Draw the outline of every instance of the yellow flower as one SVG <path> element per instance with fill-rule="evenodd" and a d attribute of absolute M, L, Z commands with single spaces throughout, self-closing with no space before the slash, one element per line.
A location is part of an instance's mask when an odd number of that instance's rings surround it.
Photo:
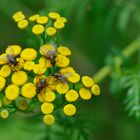
<path fill-rule="evenodd" d="M 69 89 L 69 88 L 68 84 L 60 83 L 56 86 L 56 91 L 60 94 L 65 94 Z"/>
<path fill-rule="evenodd" d="M 75 70 L 70 66 L 63 68 L 59 71 L 64 74 L 67 73 L 65 74 L 70 73 L 75 73 Z"/>
<path fill-rule="evenodd" d="M 8 110 L 5 109 L 1 111 L 0 114 L 1 118 L 4 119 L 8 118 L 9 117 L 9 113 Z"/>
<path fill-rule="evenodd" d="M 21 51 L 21 47 L 18 45 L 9 45 L 6 50 L 6 52 L 5 50 L 6 54 L 11 54 L 15 56 L 19 55 Z"/>
<path fill-rule="evenodd" d="M 60 45 L 57 49 L 58 52 L 62 55 L 67 56 L 71 55 L 71 52 L 67 47 L 61 46 Z"/>
<path fill-rule="evenodd" d="M 45 115 L 43 119 L 44 123 L 48 125 L 50 125 L 54 124 L 55 120 L 54 116 L 49 114 L 50 115 Z"/>
<path fill-rule="evenodd" d="M 20 70 L 23 66 L 24 67 L 25 62 L 21 57 L 16 59 L 18 63 L 18 67 Z M 15 68 L 15 67 L 14 66 L 14 68 Z"/>
<path fill-rule="evenodd" d="M 90 90 L 85 88 L 81 88 L 79 92 L 80 96 L 82 99 L 87 100 L 91 99 L 91 94 Z"/>
<path fill-rule="evenodd" d="M 41 57 L 39 60 L 39 65 L 40 63 L 43 67 L 43 64 L 46 68 L 50 68 L 52 66 L 51 61 L 45 58 L 46 57 Z"/>
<path fill-rule="evenodd" d="M 41 64 L 36 64 L 34 67 L 33 72 L 38 75 L 41 75 L 46 72 L 46 66 Z"/>
<path fill-rule="evenodd" d="M 64 23 L 61 21 L 56 21 L 55 23 L 54 21 L 54 26 L 56 29 L 60 29 L 64 28 Z"/>
<path fill-rule="evenodd" d="M 32 29 L 32 32 L 36 35 L 42 34 L 44 31 L 44 26 L 42 25 L 36 24 L 38 25 L 34 25 Z"/>
<path fill-rule="evenodd" d="M 67 22 L 67 19 L 64 17 L 58 17 L 57 20 L 58 21 L 65 23 Z"/>
<path fill-rule="evenodd" d="M 52 91 L 47 91 L 44 96 L 45 101 L 49 102 L 53 102 L 55 100 L 56 96 L 54 92 Z"/>
<path fill-rule="evenodd" d="M 70 102 L 73 102 L 77 100 L 79 96 L 78 92 L 75 90 L 72 89 L 68 91 L 65 95 L 66 100 Z"/>
<path fill-rule="evenodd" d="M 92 86 L 94 83 L 92 79 L 93 78 L 91 78 L 88 76 L 83 76 L 82 78 L 82 82 L 84 86 L 88 88 L 92 87 Z"/>
<path fill-rule="evenodd" d="M 59 18 L 61 16 L 56 12 L 50 12 L 49 15 L 50 18 L 55 19 Z"/>
<path fill-rule="evenodd" d="M 25 29 L 28 25 L 28 21 L 24 19 L 24 20 L 19 21 L 18 23 L 18 27 L 21 29 Z"/>
<path fill-rule="evenodd" d="M 19 109 L 24 111 L 25 110 L 28 108 L 28 104 L 26 100 L 24 99 L 20 99 L 22 100 L 17 101 L 16 105 L 17 105 Z"/>
<path fill-rule="evenodd" d="M 36 21 L 38 22 L 36 23 L 42 24 L 46 24 L 48 21 L 48 17 L 44 16 L 39 16 L 41 17 L 38 17 Z"/>
<path fill-rule="evenodd" d="M 33 69 L 35 65 L 36 64 L 32 61 L 26 61 L 24 65 L 24 69 L 29 71 L 33 70 Z"/>
<path fill-rule="evenodd" d="M 25 17 L 25 15 L 20 11 L 19 11 L 15 13 L 12 17 L 15 21 L 16 22 L 18 22 L 24 19 Z"/>
<path fill-rule="evenodd" d="M 94 84 L 91 89 L 91 92 L 96 96 L 100 95 L 100 87 L 96 84 Z"/>
<path fill-rule="evenodd" d="M 5 78 L 9 76 L 11 72 L 11 70 L 9 66 L 10 65 L 5 65 L 1 67 L 0 72 L 0 76 L 5 77 Z"/>
<path fill-rule="evenodd" d="M 29 20 L 32 21 L 36 21 L 38 17 L 39 19 L 40 15 L 36 14 L 37 15 L 33 15 L 29 17 Z"/>
<path fill-rule="evenodd" d="M 8 86 L 5 91 L 5 95 L 8 100 L 15 100 L 19 95 L 19 87 L 16 85 L 12 84 Z"/>
<path fill-rule="evenodd" d="M 28 84 L 23 85 L 21 90 L 21 94 L 26 98 L 30 98 L 29 99 L 34 97 L 36 94 L 36 89 L 35 85 L 31 83 L 26 83 Z"/>
<path fill-rule="evenodd" d="M 1 92 L 4 87 L 6 82 L 5 77 L 4 79 L 1 75 L 0 78 L 0 90 Z"/>
<path fill-rule="evenodd" d="M 63 111 L 65 115 L 70 116 L 74 115 L 76 112 L 76 107 L 72 104 L 68 104 L 64 106 Z"/>
<path fill-rule="evenodd" d="M 37 56 L 37 53 L 35 49 L 31 48 L 28 48 L 24 49 L 21 53 L 21 55 L 20 55 L 22 59 L 30 61 L 35 60 Z"/>
<path fill-rule="evenodd" d="M 3 105 L 3 103 L 0 99 L 0 109 Z"/>
<path fill-rule="evenodd" d="M 56 34 L 56 29 L 53 27 L 48 27 L 46 30 L 46 31 L 48 35 L 48 36 L 52 36 Z"/>
<path fill-rule="evenodd" d="M 56 90 L 57 83 L 56 85 L 55 83 L 47 86 L 50 88 L 52 89 L 50 90 Z"/>
<path fill-rule="evenodd" d="M 56 65 L 59 67 L 66 67 L 70 64 L 70 60 L 65 56 L 58 54 L 56 60 Z"/>
<path fill-rule="evenodd" d="M 15 85 L 20 86 L 26 83 L 28 79 L 28 78 L 27 74 L 23 71 L 16 71 L 18 72 L 14 72 L 11 78 L 13 84 L 17 84 Z"/>
<path fill-rule="evenodd" d="M 44 114 L 49 114 L 53 112 L 54 108 L 53 104 L 52 103 L 48 103 L 46 102 L 41 105 L 41 110 L 43 113 Z"/>
<path fill-rule="evenodd" d="M 67 78 L 69 82 L 70 81 L 72 83 L 76 83 L 80 81 L 80 75 L 78 73 L 74 72 L 75 73 L 71 73 L 73 74 Z"/>

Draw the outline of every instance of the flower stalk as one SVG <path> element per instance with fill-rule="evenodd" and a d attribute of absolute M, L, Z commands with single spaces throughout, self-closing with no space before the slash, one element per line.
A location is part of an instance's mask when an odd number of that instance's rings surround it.
<path fill-rule="evenodd" d="M 123 50 L 122 49 L 121 55 L 126 58 L 129 58 L 130 57 L 140 49 L 140 37 L 138 38 L 129 45 Z M 97 83 L 99 83 L 112 72 L 113 68 L 111 65 L 108 64 L 104 66 L 93 76 L 94 81 Z M 114 64 L 116 64 L 120 66 L 123 64 L 123 60 L 121 56 L 116 56 L 113 58 Z"/>

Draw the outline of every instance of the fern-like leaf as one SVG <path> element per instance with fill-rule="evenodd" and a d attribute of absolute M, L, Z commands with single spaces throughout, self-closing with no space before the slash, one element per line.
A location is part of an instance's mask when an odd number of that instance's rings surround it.
<path fill-rule="evenodd" d="M 134 72 L 134 71 L 128 74 L 129 75 L 124 76 L 123 81 L 124 87 L 127 88 L 127 93 L 125 101 L 126 106 L 125 110 L 129 112 L 129 116 L 133 116 L 134 115 L 137 121 L 138 120 L 140 119 L 140 72 L 138 71 Z"/>

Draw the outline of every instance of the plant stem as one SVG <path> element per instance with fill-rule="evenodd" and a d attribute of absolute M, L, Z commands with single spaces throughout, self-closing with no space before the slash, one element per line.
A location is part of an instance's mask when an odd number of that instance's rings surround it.
<path fill-rule="evenodd" d="M 122 55 L 123 56 L 127 58 L 128 58 L 134 54 L 134 53 L 138 51 L 139 48 L 140 50 L 140 37 L 134 41 L 123 50 L 122 51 L 121 53 Z M 93 77 L 94 81 L 97 83 L 101 82 L 102 80 L 112 72 L 113 68 L 112 66 L 107 64 L 108 65 L 103 66 Z M 113 59 L 113 60 L 115 64 L 118 63 L 121 65 L 123 64 L 123 60 L 122 57 L 118 56 L 115 56 Z"/>

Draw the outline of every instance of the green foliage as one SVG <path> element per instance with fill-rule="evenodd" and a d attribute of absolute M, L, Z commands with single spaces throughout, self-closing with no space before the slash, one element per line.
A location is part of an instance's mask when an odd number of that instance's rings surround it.
<path fill-rule="evenodd" d="M 123 87 L 127 88 L 127 93 L 125 101 L 126 107 L 126 111 L 129 111 L 129 115 L 131 116 L 134 115 L 136 119 L 136 120 L 140 120 L 140 71 L 138 70 L 130 72 L 129 72 L 126 74 L 125 75 L 122 80 Z"/>
<path fill-rule="evenodd" d="M 138 140 L 140 136 L 139 132 L 140 126 L 137 122 L 125 114 L 123 101 L 125 100 L 125 104 L 127 112 L 138 120 L 140 116 L 140 75 L 139 70 L 131 70 L 133 66 L 138 66 L 139 60 L 136 55 L 125 61 L 124 68 L 131 72 L 125 72 L 122 79 L 122 69 L 120 69 L 121 74 L 116 71 L 114 61 L 112 64 L 113 57 L 120 54 L 120 51 L 132 41 L 140 35 L 140 0 L 72 0 L 11 0 L 13 1 L 5 0 L 0 0 L 0 31 L 1 35 L 0 48 L 0 53 L 9 44 L 17 42 L 21 45 L 29 47 L 37 45 L 29 39 L 29 35 L 22 31 L 19 31 L 10 18 L 13 13 L 18 10 L 23 10 L 26 14 L 39 13 L 46 13 L 49 11 L 58 11 L 68 19 L 68 23 L 66 28 L 62 35 L 64 42 L 74 51 L 72 64 L 82 74 L 87 73 L 92 76 L 98 69 L 104 65 L 107 56 L 111 56 L 107 63 L 113 67 L 113 70 L 111 74 L 111 78 L 107 78 L 104 82 L 101 83 L 101 91 L 102 93 L 98 100 L 94 99 L 89 103 L 83 103 L 81 110 L 87 112 L 79 116 L 84 118 L 77 124 L 83 124 L 86 120 L 91 124 L 86 127 L 88 131 L 88 139 L 94 140 L 99 140 L 103 139 L 108 140 Z M 22 119 L 13 119 L 6 121 L 0 121 L 0 138 L 4 140 L 14 140 L 18 138 L 22 140 L 32 139 L 37 140 L 48 140 L 48 133 L 51 140 L 62 140 L 69 137 L 73 133 L 71 140 L 77 140 L 77 136 L 79 132 L 78 128 L 68 127 L 66 132 L 65 127 L 61 128 L 58 124 L 48 129 L 44 125 L 41 120 L 31 121 L 33 117 L 28 121 L 23 121 L 24 114 L 20 114 Z M 117 51 L 112 58 L 112 47 Z M 60 134 L 55 135 L 55 131 Z M 26 45 L 30 43 L 30 46 Z"/>

